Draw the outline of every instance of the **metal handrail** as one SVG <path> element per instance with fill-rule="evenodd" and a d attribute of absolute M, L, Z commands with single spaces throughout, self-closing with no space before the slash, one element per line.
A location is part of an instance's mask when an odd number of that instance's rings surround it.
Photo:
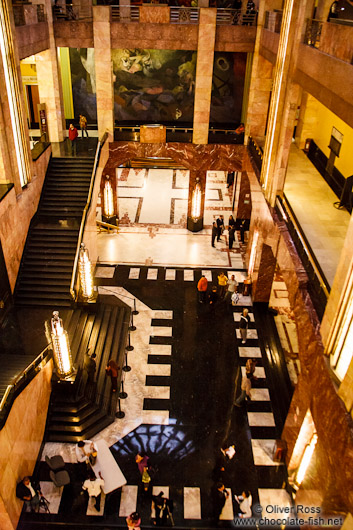
<path fill-rule="evenodd" d="M 119 229 L 117 225 L 115 225 L 105 222 L 98 220 L 96 220 L 96 225 L 99 227 L 107 228 L 109 232 L 110 228 L 111 230 L 115 230 L 119 231 Z"/>
<path fill-rule="evenodd" d="M 217 8 L 216 23 L 218 25 L 224 24 L 233 25 L 240 25 L 255 26 L 257 18 L 257 12 L 256 10 L 249 12 L 249 10 L 234 9 L 228 8 Z"/>
<path fill-rule="evenodd" d="M 87 213 L 90 206 L 94 184 L 100 153 L 101 149 L 105 142 L 108 135 L 105 133 L 102 138 L 98 143 L 96 151 L 94 163 L 90 184 L 87 202 L 84 208 L 82 217 L 80 227 L 73 268 L 70 286 L 70 294 L 73 300 L 76 301 L 76 295 L 74 287 L 77 274 L 78 263 L 80 250 L 81 245 L 86 221 Z"/>
<path fill-rule="evenodd" d="M 4 409 L 8 398 L 10 394 L 21 382 L 31 369 L 39 365 L 44 358 L 44 354 L 51 348 L 51 344 L 48 344 L 44 350 L 18 375 L 13 383 L 7 386 L 4 395 L 1 400 L 0 405 L 0 413 Z"/>
<path fill-rule="evenodd" d="M 314 19 L 307 19 L 306 30 L 304 36 L 304 44 L 308 45 L 312 47 L 318 48 L 320 43 L 321 34 L 324 22 L 320 20 Z"/>
<path fill-rule="evenodd" d="M 174 7 L 170 7 L 170 23 L 179 24 L 198 24 L 199 20 L 199 8 L 195 7 L 186 7 L 180 6 Z"/>

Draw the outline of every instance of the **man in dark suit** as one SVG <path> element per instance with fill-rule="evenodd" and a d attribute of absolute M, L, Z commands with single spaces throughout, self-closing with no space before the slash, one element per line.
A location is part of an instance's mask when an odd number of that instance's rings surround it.
<path fill-rule="evenodd" d="M 25 502 L 26 507 L 29 507 L 32 512 L 38 511 L 40 501 L 40 497 L 42 496 L 39 485 L 34 481 L 32 477 L 25 476 L 21 482 L 17 484 L 16 491 L 16 496 Z"/>
<path fill-rule="evenodd" d="M 213 222 L 212 229 L 211 243 L 212 247 L 215 247 L 215 240 L 217 236 L 218 230 L 215 222 Z"/>

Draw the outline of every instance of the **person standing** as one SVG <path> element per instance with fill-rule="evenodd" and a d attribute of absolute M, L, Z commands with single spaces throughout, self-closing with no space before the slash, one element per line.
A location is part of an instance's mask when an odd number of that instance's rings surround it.
<path fill-rule="evenodd" d="M 99 471 L 99 478 L 96 478 L 95 473 L 91 470 L 88 478 L 83 484 L 82 489 L 88 492 L 89 497 L 93 497 L 95 500 L 95 508 L 99 513 L 101 502 L 101 495 L 102 489 L 104 485 L 104 481 L 102 476 Z"/>
<path fill-rule="evenodd" d="M 134 512 L 130 514 L 126 519 L 128 530 L 140 530 L 141 519 L 139 514 L 138 512 Z"/>
<path fill-rule="evenodd" d="M 241 493 L 243 494 L 239 496 L 234 495 L 234 497 L 239 506 L 239 509 L 238 516 L 242 518 L 248 518 L 252 516 L 252 509 L 251 511 L 252 503 L 252 498 L 251 494 L 249 490 L 245 490 Z"/>
<path fill-rule="evenodd" d="M 71 154 L 72 156 L 76 156 L 77 154 L 77 142 L 78 132 L 76 128 L 72 123 L 71 123 L 69 127 L 69 139 L 71 147 Z"/>
<path fill-rule="evenodd" d="M 234 181 L 234 171 L 230 171 L 229 173 L 228 171 L 227 178 L 227 188 L 228 188 L 233 185 Z"/>
<path fill-rule="evenodd" d="M 245 228 L 246 220 L 244 219 L 242 219 L 240 223 L 240 235 L 242 244 L 246 243 L 245 242 Z"/>
<path fill-rule="evenodd" d="M 219 216 L 218 216 L 216 220 L 217 228 L 217 241 L 220 241 L 220 236 L 222 235 L 224 228 L 224 223 L 223 216 L 221 215 Z"/>
<path fill-rule="evenodd" d="M 218 232 L 218 228 L 217 227 L 216 222 L 213 222 L 212 229 L 211 242 L 211 246 L 214 247 L 215 247 L 215 240 L 217 236 Z"/>
<path fill-rule="evenodd" d="M 199 295 L 199 302 L 201 303 L 205 303 L 206 301 L 206 296 L 208 284 L 208 281 L 204 275 L 202 275 L 197 285 L 197 287 Z"/>
<path fill-rule="evenodd" d="M 114 360 L 110 359 L 106 368 L 106 375 L 110 377 L 111 379 L 112 391 L 113 393 L 117 392 L 117 390 L 118 372 L 120 368 Z"/>
<path fill-rule="evenodd" d="M 250 318 L 248 314 L 248 309 L 244 308 L 241 316 L 239 325 L 240 333 L 242 341 L 242 344 L 245 344 L 247 339 L 247 332 L 250 321 Z"/>
<path fill-rule="evenodd" d="M 87 120 L 85 116 L 80 114 L 79 117 L 79 125 L 81 130 L 82 138 L 84 137 L 84 132 L 86 135 L 88 139 L 87 123 Z"/>
<path fill-rule="evenodd" d="M 230 230 L 231 228 L 236 226 L 236 222 L 233 216 L 234 215 L 230 215 L 229 217 L 228 226 Z"/>
<path fill-rule="evenodd" d="M 246 377 L 242 379 L 241 388 L 241 393 L 237 399 L 235 401 L 234 405 L 238 407 L 242 406 L 246 398 L 250 400 L 251 400 L 251 389 L 252 387 L 251 382 L 251 378 L 250 374 L 246 374 Z"/>
<path fill-rule="evenodd" d="M 219 295 L 221 299 L 223 298 L 226 292 L 228 279 L 227 278 L 224 273 L 225 272 L 221 272 L 219 276 L 218 274 Z"/>
<path fill-rule="evenodd" d="M 149 457 L 143 452 L 138 452 L 135 458 L 135 462 L 136 462 L 140 473 L 142 476 L 145 467 L 148 466 Z"/>
<path fill-rule="evenodd" d="M 231 298 L 233 294 L 237 291 L 238 283 L 235 279 L 235 277 L 233 274 L 230 279 L 227 280 L 227 284 L 228 288 L 226 293 L 225 294 L 224 301 L 227 302 L 231 303 Z"/>
<path fill-rule="evenodd" d="M 229 228 L 228 239 L 229 237 L 229 250 L 232 250 L 235 238 L 235 227 L 233 226 Z"/>
<path fill-rule="evenodd" d="M 215 522 L 219 523 L 218 522 L 224 506 L 229 494 L 225 488 L 224 484 L 222 482 L 218 482 L 214 488 L 212 498 L 213 496 L 213 514 Z"/>

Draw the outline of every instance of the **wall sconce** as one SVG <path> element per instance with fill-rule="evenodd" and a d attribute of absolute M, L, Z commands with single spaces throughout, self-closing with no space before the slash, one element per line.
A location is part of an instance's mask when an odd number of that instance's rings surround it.
<path fill-rule="evenodd" d="M 62 320 L 59 316 L 59 312 L 54 310 L 51 322 L 51 335 L 53 347 L 54 360 L 58 374 L 60 378 L 65 378 L 72 374 L 73 368 L 68 335 L 64 329 Z"/>
<path fill-rule="evenodd" d="M 306 447 L 297 472 L 295 480 L 295 483 L 298 487 L 302 483 L 314 452 L 318 437 L 316 433 L 314 433 L 309 444 Z"/>
<path fill-rule="evenodd" d="M 191 196 L 191 214 L 187 221 L 187 227 L 189 231 L 196 232 L 202 230 L 203 226 L 203 218 L 201 214 L 202 190 L 199 178 L 196 178 L 196 182 Z"/>
<path fill-rule="evenodd" d="M 114 205 L 113 190 L 110 182 L 109 177 L 107 177 L 104 188 L 104 213 L 105 217 L 110 218 L 114 216 Z"/>
<path fill-rule="evenodd" d="M 250 255 L 248 271 L 248 277 L 252 277 L 254 269 L 255 261 L 256 254 L 258 241 L 259 233 L 256 229 L 253 236 L 253 238 L 252 245 Z"/>
<path fill-rule="evenodd" d="M 80 285 L 80 289 L 83 299 L 89 299 L 93 298 L 94 291 L 93 280 L 92 268 L 91 263 L 89 259 L 88 251 L 84 243 L 81 243 L 79 258 L 79 267 Z"/>

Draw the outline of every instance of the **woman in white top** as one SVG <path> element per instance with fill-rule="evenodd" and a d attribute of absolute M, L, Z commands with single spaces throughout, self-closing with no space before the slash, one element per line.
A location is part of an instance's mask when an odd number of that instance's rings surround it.
<path fill-rule="evenodd" d="M 250 491 L 246 490 L 244 490 L 240 496 L 235 496 L 235 500 L 238 502 L 240 511 L 239 516 L 239 517 L 244 518 L 248 518 L 252 516 L 252 512 L 251 508 L 252 504 L 252 497 Z"/>

